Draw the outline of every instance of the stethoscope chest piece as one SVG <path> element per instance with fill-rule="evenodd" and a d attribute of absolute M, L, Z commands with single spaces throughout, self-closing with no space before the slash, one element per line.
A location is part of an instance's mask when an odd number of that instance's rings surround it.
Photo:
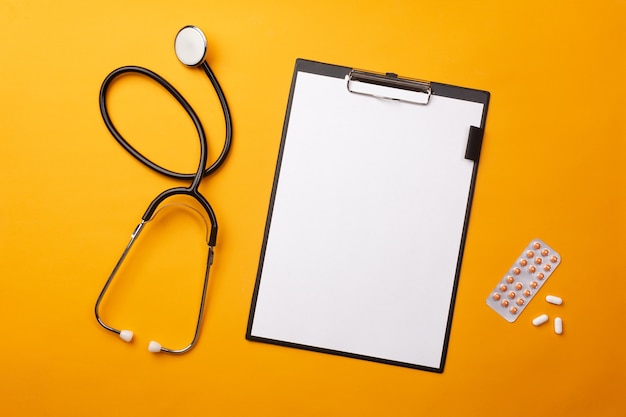
<path fill-rule="evenodd" d="M 207 41 L 205 36 L 201 30 L 194 26 L 186 26 L 179 31 L 175 39 L 175 51 L 178 58 L 184 65 L 192 67 L 200 65 L 205 59 L 207 51 Z"/>

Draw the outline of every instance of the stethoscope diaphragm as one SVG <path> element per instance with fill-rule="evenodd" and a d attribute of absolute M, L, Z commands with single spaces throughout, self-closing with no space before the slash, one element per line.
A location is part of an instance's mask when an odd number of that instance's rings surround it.
<path fill-rule="evenodd" d="M 175 39 L 175 51 L 178 58 L 184 65 L 192 67 L 200 65 L 204 62 L 206 56 L 208 43 L 205 36 L 201 30 L 194 26 L 186 26 L 179 31 Z"/>

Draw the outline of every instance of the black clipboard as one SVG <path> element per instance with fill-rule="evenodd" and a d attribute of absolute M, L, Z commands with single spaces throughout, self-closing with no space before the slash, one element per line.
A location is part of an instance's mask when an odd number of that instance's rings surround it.
<path fill-rule="evenodd" d="M 246 335 L 246 339 L 443 373 L 490 93 L 484 91 L 357 70 L 351 68 L 300 59 L 296 60 Z"/>

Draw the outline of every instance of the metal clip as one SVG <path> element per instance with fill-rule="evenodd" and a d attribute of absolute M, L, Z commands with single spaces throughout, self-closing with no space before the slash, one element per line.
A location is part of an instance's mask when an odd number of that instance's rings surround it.
<path fill-rule="evenodd" d="M 405 78 L 400 78 L 395 74 L 392 73 L 382 74 L 367 72 L 352 69 L 346 77 L 347 87 L 348 91 L 353 93 L 373 96 L 379 98 L 399 101 L 417 104 L 428 104 L 432 91 L 430 82 L 420 80 Z"/>

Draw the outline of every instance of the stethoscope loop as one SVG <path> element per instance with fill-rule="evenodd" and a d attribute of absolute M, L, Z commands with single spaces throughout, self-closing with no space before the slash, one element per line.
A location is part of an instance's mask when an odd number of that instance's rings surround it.
<path fill-rule="evenodd" d="M 120 145 L 135 158 L 140 162 L 157 172 L 163 175 L 180 180 L 193 179 L 194 183 L 199 182 L 198 176 L 198 172 L 202 173 L 204 169 L 208 155 L 208 148 L 205 133 L 199 118 L 191 106 L 178 90 L 162 77 L 156 73 L 146 68 L 138 66 L 125 66 L 116 69 L 107 75 L 102 84 L 99 97 L 100 109 L 101 114 L 107 128 L 111 134 Z M 191 119 L 197 131 L 200 141 L 201 151 L 200 164 L 195 173 L 181 173 L 173 171 L 163 167 L 146 157 L 132 146 L 121 134 L 117 129 L 108 113 L 107 100 L 107 93 L 112 83 L 118 78 L 124 75 L 133 73 L 142 75 L 156 82 L 160 85 L 177 100 Z"/>
<path fill-rule="evenodd" d="M 175 45 L 177 55 L 183 64 L 194 67 L 201 66 L 215 90 L 223 110 L 225 123 L 225 139 L 222 151 L 216 160 L 207 169 L 208 155 L 208 147 L 205 133 L 199 118 L 185 98 L 165 79 L 151 70 L 137 66 L 126 66 L 118 68 L 107 75 L 102 84 L 99 97 L 100 109 L 106 127 L 120 145 L 140 162 L 156 172 L 174 179 L 192 181 L 188 187 L 176 187 L 163 191 L 150 203 L 139 224 L 131 234 L 131 238 L 104 285 L 95 304 L 95 315 L 98 322 L 105 329 L 119 335 L 122 340 L 129 342 L 133 339 L 133 332 L 129 330 L 121 330 L 104 323 L 99 312 L 100 305 L 110 285 L 118 271 L 147 222 L 153 219 L 166 199 L 179 195 L 186 195 L 196 200 L 205 211 L 211 224 L 207 242 L 208 246 L 207 260 L 199 311 L 195 332 L 191 343 L 182 349 L 168 349 L 153 341 L 149 343 L 150 352 L 162 352 L 179 354 L 189 351 L 195 344 L 199 335 L 204 309 L 210 270 L 213 260 L 218 228 L 216 216 L 210 204 L 198 189 L 203 177 L 216 171 L 224 162 L 229 152 L 232 138 L 232 122 L 229 108 L 224 94 L 214 74 L 204 59 L 206 52 L 206 39 L 201 30 L 194 26 L 185 26 L 177 35 Z M 200 158 L 198 167 L 195 173 L 181 173 L 169 170 L 155 163 L 136 150 L 120 133 L 114 125 L 108 113 L 106 97 L 108 90 L 115 79 L 128 73 L 136 73 L 154 80 L 173 96 L 188 114 L 194 124 L 200 140 Z"/>
<path fill-rule="evenodd" d="M 201 140 L 206 148 L 201 148 L 201 158 L 203 149 L 207 152 L 204 156 L 208 158 L 208 149 L 206 145 L 206 137 L 199 118 L 191 106 L 178 90 L 160 75 L 146 68 L 138 66 L 124 66 L 114 70 L 106 76 L 100 89 L 99 100 L 101 114 L 107 128 L 119 144 L 141 163 L 161 174 L 179 180 L 195 179 L 199 173 L 183 173 L 172 171 L 157 164 L 146 157 L 134 148 L 121 134 L 117 129 L 109 116 L 106 99 L 108 91 L 113 81 L 125 74 L 134 73 L 145 76 L 159 84 L 174 97 L 187 113 L 196 127 Z M 209 175 L 216 171 L 224 162 L 230 150 L 232 139 L 232 121 L 229 107 L 222 89 L 209 64 L 205 60 L 200 66 L 208 77 L 216 93 L 225 117 L 225 139 L 222 151 L 216 160 L 207 168 L 202 164 L 203 176 Z M 203 163 L 206 164 L 206 158 Z"/>

